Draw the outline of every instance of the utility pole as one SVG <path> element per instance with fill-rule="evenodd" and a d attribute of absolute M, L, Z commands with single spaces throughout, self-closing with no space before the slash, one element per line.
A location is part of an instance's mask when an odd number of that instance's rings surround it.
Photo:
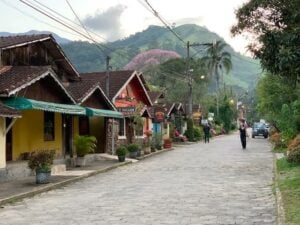
<path fill-rule="evenodd" d="M 187 75 L 189 88 L 188 101 L 188 117 L 191 118 L 192 118 L 192 110 L 193 100 L 192 96 L 193 86 L 192 88 L 193 82 L 193 78 L 191 73 L 190 64 L 190 47 L 203 46 L 210 46 L 213 44 L 209 43 L 194 43 L 190 44 L 189 40 L 187 43 L 187 69 L 186 73 Z"/>
<path fill-rule="evenodd" d="M 187 45 L 187 69 L 186 74 L 187 74 L 189 90 L 188 97 L 188 117 L 191 118 L 192 118 L 192 106 L 193 102 L 192 97 L 192 77 L 190 71 L 190 44 L 188 40 Z"/>
<path fill-rule="evenodd" d="M 109 85 L 110 81 L 109 76 L 109 71 L 110 67 L 109 64 L 110 58 L 108 55 L 106 58 L 106 94 L 109 99 Z"/>

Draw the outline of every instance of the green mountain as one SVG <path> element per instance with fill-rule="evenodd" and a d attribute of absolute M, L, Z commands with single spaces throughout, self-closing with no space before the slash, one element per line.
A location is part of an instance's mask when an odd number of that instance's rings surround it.
<path fill-rule="evenodd" d="M 70 42 L 62 45 L 62 48 L 75 66 L 80 72 L 89 72 L 105 70 L 105 59 L 108 54 L 111 58 L 110 65 L 112 66 L 113 70 L 122 69 L 133 57 L 142 52 L 151 49 L 161 49 L 175 51 L 183 57 L 186 57 L 186 45 L 179 40 L 166 28 L 158 26 L 149 26 L 146 30 L 139 32 L 124 39 L 109 43 L 101 47 L 95 45 L 87 42 Z M 245 89 L 252 85 L 254 81 L 256 81 L 260 73 L 261 69 L 258 61 L 252 59 L 244 56 L 236 52 L 230 47 L 228 49 L 232 56 L 233 68 L 230 75 L 224 77 L 225 83 Z M 205 28 L 196 25 L 188 24 L 174 28 L 175 32 L 186 41 L 190 41 L 190 43 L 210 43 L 215 40 L 223 40 L 221 37 Z M 191 48 L 190 55 L 195 58 L 200 57 L 203 52 L 200 48 L 196 47 Z"/>

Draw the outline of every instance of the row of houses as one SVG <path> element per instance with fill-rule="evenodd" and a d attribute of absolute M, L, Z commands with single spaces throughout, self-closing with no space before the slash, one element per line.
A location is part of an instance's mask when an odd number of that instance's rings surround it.
<path fill-rule="evenodd" d="M 98 139 L 96 152 L 113 154 L 118 144 L 126 144 L 142 138 L 147 130 L 162 134 L 166 139 L 170 133 L 168 123 L 173 122 L 180 132 L 184 132 L 185 126 L 183 118 L 184 114 L 184 106 L 179 103 L 167 104 L 162 101 L 164 92 L 151 92 L 148 88 L 143 75 L 135 71 L 116 71 L 79 74 L 53 37 L 48 34 L 0 37 L 0 172 L 7 169 L 8 165 L 26 159 L 30 153 L 42 149 L 55 149 L 57 158 L 66 160 L 73 157 L 74 151 L 73 140 L 76 135 L 93 135 Z M 142 118 L 142 129 L 137 129 L 133 125 L 136 114 Z"/>

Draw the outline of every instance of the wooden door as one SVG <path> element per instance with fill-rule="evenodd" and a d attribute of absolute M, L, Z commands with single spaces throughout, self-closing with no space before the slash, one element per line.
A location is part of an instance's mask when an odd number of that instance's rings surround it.
<path fill-rule="evenodd" d="M 6 135 L 6 161 L 12 161 L 12 134 L 12 127 Z M 6 129 L 12 121 L 12 119 L 10 118 L 6 118 Z"/>

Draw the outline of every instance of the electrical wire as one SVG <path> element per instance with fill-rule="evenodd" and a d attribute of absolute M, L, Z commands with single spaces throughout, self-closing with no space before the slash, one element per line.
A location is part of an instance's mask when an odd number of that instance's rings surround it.
<path fill-rule="evenodd" d="M 76 13 L 72 6 L 71 5 L 68 0 L 66 0 L 66 2 L 77 19 L 81 26 L 85 31 L 90 38 L 93 39 L 93 38 L 82 22 L 79 17 Z M 37 0 L 33 0 L 35 1 Z"/>
<path fill-rule="evenodd" d="M 96 44 L 96 47 L 102 51 L 106 56 L 108 55 L 106 51 L 102 48 L 106 48 L 112 52 L 116 50 L 101 45 L 97 42 L 95 40 L 90 34 L 88 30 L 83 26 L 83 24 L 68 1 L 66 0 L 73 12 L 77 19 L 88 35 L 88 36 L 84 34 L 72 25 L 66 23 L 52 14 L 44 10 L 39 7 L 33 5 L 23 0 L 19 0 L 23 3 L 27 5 L 37 11 L 53 20 L 62 25 L 70 29 L 75 32 L 77 36 L 82 36 Z M 185 43 L 183 39 L 174 32 L 168 23 L 163 20 L 159 15 L 157 11 L 153 8 L 147 0 L 145 0 L 149 7 L 151 7 L 151 11 L 149 8 L 148 10 L 154 13 L 173 34 L 181 41 Z M 52 9 L 36 0 L 33 1 L 37 3 L 60 16 L 73 23 L 77 26 L 79 26 L 80 25 L 73 22 L 75 21 L 72 21 L 66 17 L 58 13 Z M 129 55 L 122 54 L 119 52 L 114 52 L 114 53 L 126 58 L 130 60 L 128 56 Z M 196 52 L 196 53 L 192 55 L 194 56 L 198 54 L 202 51 L 206 51 L 201 49 Z M 259 65 L 255 63 L 247 60 L 243 60 L 257 65 Z M 146 8 L 147 8 L 140 0 L 139 2 Z M 100 36 L 99 37 L 101 38 L 105 40 L 105 39 Z M 236 58 L 238 56 L 232 55 Z M 46 24 L 50 26 L 52 25 L 48 24 Z M 23 14 L 25 13 L 21 11 Z M 21 10 L 16 9 L 19 11 Z M 66 32 L 68 31 L 63 31 Z"/>
<path fill-rule="evenodd" d="M 33 1 L 47 9 L 63 18 L 68 21 L 72 23 L 77 25 L 79 28 L 81 25 L 77 23 L 65 16 L 56 11 L 44 4 L 36 0 L 33 0 Z M 96 33 L 90 30 L 88 30 L 88 32 L 93 34 L 103 40 L 107 42 L 109 42 L 108 40 Z"/>
<path fill-rule="evenodd" d="M 0 0 L 3 3 L 7 6 L 11 8 L 28 17 L 43 24 L 47 25 L 63 32 L 77 37 L 81 37 L 81 36 L 75 33 L 71 32 L 68 31 L 61 28 L 48 23 L 38 18 L 23 11 L 18 8 L 5 0 Z"/>
<path fill-rule="evenodd" d="M 171 33 L 179 40 L 185 45 L 186 45 L 186 42 L 174 31 L 168 23 L 168 22 L 163 19 L 159 14 L 152 6 L 148 1 L 149 0 L 144 0 L 145 2 L 151 10 L 153 15 L 158 18 Z"/>
<path fill-rule="evenodd" d="M 94 40 L 94 44 L 95 42 L 98 44 L 102 47 L 106 49 L 111 53 L 113 52 L 118 55 L 129 60 L 131 60 L 128 55 L 126 55 L 120 52 L 116 52 L 117 49 L 111 48 L 106 45 L 101 44 L 90 34 L 92 34 L 107 42 L 109 42 L 108 40 L 96 33 L 92 31 L 87 29 L 82 22 L 79 17 L 76 13 L 74 9 L 69 2 L 67 2 L 73 13 L 79 22 L 80 23 L 76 23 L 58 12 L 44 4 L 36 0 L 32 0 L 35 2 L 48 10 L 49 10 L 59 16 L 77 26 L 81 29 L 82 27 L 84 30 L 90 38 Z M 47 13 L 49 13 L 48 11 Z M 60 18 L 59 20 L 61 20 Z"/>
<path fill-rule="evenodd" d="M 161 16 L 148 1 L 149 0 L 144 0 L 146 4 L 146 5 L 140 0 L 138 0 L 139 3 L 149 11 L 162 22 L 162 23 L 176 38 L 183 43 L 186 48 L 187 46 L 187 44 L 182 37 L 178 36 L 180 35 L 176 33 L 172 27 L 172 25 Z M 198 51 L 195 48 L 191 47 L 192 48 L 196 51 Z"/>
<path fill-rule="evenodd" d="M 78 31 L 82 34 L 81 32 L 82 27 L 78 24 L 64 16 L 59 13 L 36 0 L 32 0 L 41 6 L 35 5 L 32 2 L 31 4 L 47 14 L 53 17 L 57 20 L 74 29 Z M 89 38 L 83 35 L 80 36 L 82 36 L 88 40 L 92 41 L 96 46 L 103 54 L 107 56 L 109 54 L 103 49 L 107 47 L 106 46 L 101 44 L 88 34 Z M 65 18 L 66 20 L 70 22 L 70 23 L 67 22 L 60 18 L 59 17 Z M 48 10 L 50 10 L 51 12 L 47 11 Z M 110 49 L 107 50 L 111 51 Z M 46 10 L 44 8 L 48 9 Z"/>
<path fill-rule="evenodd" d="M 49 12 L 46 12 L 41 9 L 40 8 L 36 6 L 31 4 L 28 2 L 24 0 L 18 0 L 21 2 L 32 8 L 42 14 L 53 20 L 62 25 L 68 28 L 82 36 L 87 39 L 93 42 L 97 48 L 103 52 L 107 57 L 108 55 L 103 48 L 106 46 L 103 46 L 97 42 L 93 39 L 92 39 L 88 36 L 80 31 L 79 31 L 75 28 L 72 26 L 65 23 L 59 19 L 54 16 L 50 15 Z"/>

